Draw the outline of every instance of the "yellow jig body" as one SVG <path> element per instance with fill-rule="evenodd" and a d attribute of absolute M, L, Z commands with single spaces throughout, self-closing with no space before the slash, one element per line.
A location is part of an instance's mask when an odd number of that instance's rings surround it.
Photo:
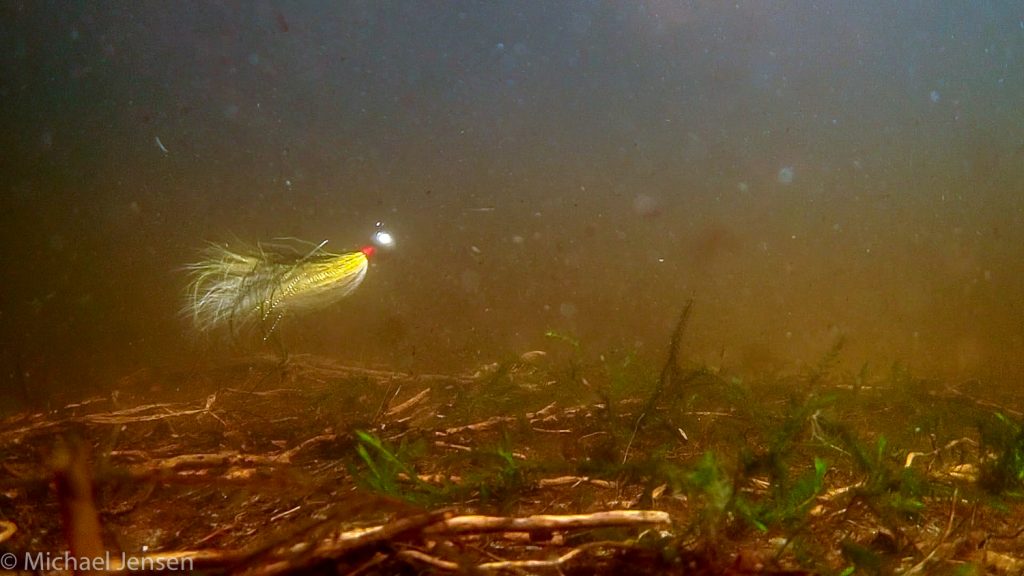
<path fill-rule="evenodd" d="M 358 251 L 337 254 L 323 250 L 325 242 L 303 252 L 298 250 L 294 241 L 289 243 L 259 244 L 256 249 L 236 251 L 220 245 L 211 245 L 204 253 L 203 259 L 186 267 L 191 273 L 191 281 L 183 313 L 190 317 L 197 332 L 208 333 L 227 327 L 233 336 L 256 327 L 265 339 L 273 332 L 281 318 L 288 313 L 325 307 L 351 294 L 361 283 L 365 277 L 374 247 L 368 246 Z"/>

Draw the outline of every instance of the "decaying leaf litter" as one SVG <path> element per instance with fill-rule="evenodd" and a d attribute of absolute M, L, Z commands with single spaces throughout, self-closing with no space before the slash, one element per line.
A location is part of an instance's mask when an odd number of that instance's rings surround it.
<path fill-rule="evenodd" d="M 313 356 L 246 357 L 221 365 L 184 370 L 145 370 L 124 378 L 110 396 L 90 398 L 51 411 L 10 415 L 0 425 L 4 451 L 1 545 L 8 551 L 49 551 L 92 545 L 143 556 L 192 559 L 196 568 L 236 573 L 281 574 L 324 570 L 346 574 L 461 573 L 589 574 L 633 571 L 694 574 L 1021 573 L 1024 442 L 1018 398 L 984 396 L 978 383 L 947 384 L 916 379 L 897 366 L 878 374 L 848 374 L 833 368 L 840 341 L 811 369 L 746 379 L 722 369 L 680 363 L 677 352 L 687 316 L 684 312 L 661 371 L 624 352 L 588 361 L 574 346 L 552 338 L 551 351 L 536 351 L 462 375 L 410 374 L 352 366 Z M 65 512 L 74 493 L 58 489 L 64 477 L 88 483 L 96 512 L 92 519 Z"/>

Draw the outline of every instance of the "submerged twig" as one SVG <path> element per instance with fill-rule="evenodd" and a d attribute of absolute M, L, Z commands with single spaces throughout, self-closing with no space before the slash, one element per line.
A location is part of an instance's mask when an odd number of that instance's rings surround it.
<path fill-rule="evenodd" d="M 398 519 L 386 524 L 349 530 L 322 541 L 314 546 L 306 545 L 292 546 L 296 556 L 264 565 L 250 573 L 267 576 L 308 569 L 317 564 L 328 561 L 338 561 L 388 543 L 411 542 L 422 539 L 449 538 L 498 532 L 539 532 L 546 533 L 555 531 L 617 527 L 662 525 L 671 523 L 668 512 L 648 510 L 613 510 L 589 514 L 563 515 L 540 515 L 524 517 L 498 517 L 473 515 L 452 516 L 450 512 L 438 511 Z M 396 553 L 396 557 L 419 560 L 443 569 L 451 569 L 452 563 L 422 553 L 408 554 L 411 550 L 407 549 Z M 525 564 L 514 561 L 482 564 L 481 569 L 488 570 L 531 567 L 529 561 Z M 554 567 L 577 554 L 580 550 L 574 550 L 553 561 L 539 561 L 534 567 Z"/>
<path fill-rule="evenodd" d="M 667 524 L 672 521 L 668 512 L 651 510 L 611 510 L 587 514 L 555 515 L 537 515 L 525 517 L 502 517 L 471 515 L 452 517 L 428 528 L 423 532 L 430 534 L 459 535 L 509 531 L 518 532 L 549 531 L 575 529 Z"/>
<path fill-rule="evenodd" d="M 0 520 L 0 544 L 10 539 L 18 530 L 17 525 L 13 522 L 5 520 Z"/>
<path fill-rule="evenodd" d="M 615 542 L 591 542 L 572 549 L 556 558 L 549 560 L 497 560 L 483 563 L 473 567 L 475 572 L 509 572 L 532 571 L 543 569 L 559 569 L 570 561 L 583 554 L 592 550 L 608 548 L 632 549 L 636 547 L 627 543 Z M 423 552 L 412 549 L 400 551 L 396 556 L 402 559 L 421 562 L 435 568 L 451 572 L 464 572 L 466 567 L 460 564 L 431 556 Z"/>

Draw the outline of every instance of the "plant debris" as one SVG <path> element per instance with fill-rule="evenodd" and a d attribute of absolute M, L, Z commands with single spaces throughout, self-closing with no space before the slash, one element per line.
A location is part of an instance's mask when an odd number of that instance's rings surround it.
<path fill-rule="evenodd" d="M 874 378 L 837 372 L 831 355 L 809 374 L 771 375 L 753 382 L 704 366 L 681 367 L 674 351 L 662 375 L 628 355 L 612 355 L 588 365 L 575 356 L 567 367 L 553 355 L 539 354 L 482 368 L 472 375 L 423 375 L 353 367 L 313 356 L 246 358 L 221 366 L 179 372 L 146 370 L 123 379 L 110 396 L 90 398 L 48 412 L 13 414 L 0 422 L 4 454 L 0 490 L 0 545 L 4 552 L 94 554 L 101 549 L 155 562 L 175 559 L 210 572 L 274 575 L 325 571 L 344 574 L 451 573 L 589 574 L 630 572 L 688 574 L 934 574 L 1021 573 L 1024 510 L 1024 446 L 1019 399 L 979 395 L 972 382 L 955 386 L 909 378 L 901 369 Z"/>

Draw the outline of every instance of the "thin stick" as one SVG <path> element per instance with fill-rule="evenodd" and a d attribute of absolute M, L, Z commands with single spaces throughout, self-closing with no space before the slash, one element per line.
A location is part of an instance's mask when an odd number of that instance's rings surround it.
<path fill-rule="evenodd" d="M 409 399 L 396 406 L 389 408 L 384 415 L 391 417 L 395 416 L 408 409 L 420 402 L 431 392 L 431 388 L 426 388 Z"/>
<path fill-rule="evenodd" d="M 590 550 L 610 547 L 628 549 L 634 548 L 627 544 L 616 542 L 594 542 L 579 546 L 552 560 L 502 560 L 483 563 L 472 568 L 476 571 L 485 572 L 532 571 L 544 569 L 558 569 L 576 557 Z M 399 558 L 418 561 L 436 568 L 452 572 L 460 572 L 465 570 L 465 566 L 449 561 L 437 558 L 416 550 L 404 550 L 395 555 Z"/>
<path fill-rule="evenodd" d="M 524 517 L 499 517 L 472 515 L 459 516 L 447 519 L 425 529 L 423 533 L 434 535 L 440 534 L 451 535 L 474 534 L 493 532 L 523 532 L 565 530 L 573 529 L 666 524 L 671 523 L 671 517 L 667 512 L 647 510 L 613 510 L 586 514 L 564 515 L 536 515 Z"/>
<path fill-rule="evenodd" d="M 0 543 L 4 542 L 11 538 L 17 531 L 17 525 L 13 522 L 5 520 L 0 520 Z"/>
<path fill-rule="evenodd" d="M 947 539 L 952 532 L 955 515 L 956 505 L 958 497 L 958 487 L 955 486 L 951 504 L 951 508 L 946 530 L 932 549 L 921 561 L 906 571 L 904 574 L 915 574 L 923 571 L 924 567 L 933 558 L 940 547 Z"/>

